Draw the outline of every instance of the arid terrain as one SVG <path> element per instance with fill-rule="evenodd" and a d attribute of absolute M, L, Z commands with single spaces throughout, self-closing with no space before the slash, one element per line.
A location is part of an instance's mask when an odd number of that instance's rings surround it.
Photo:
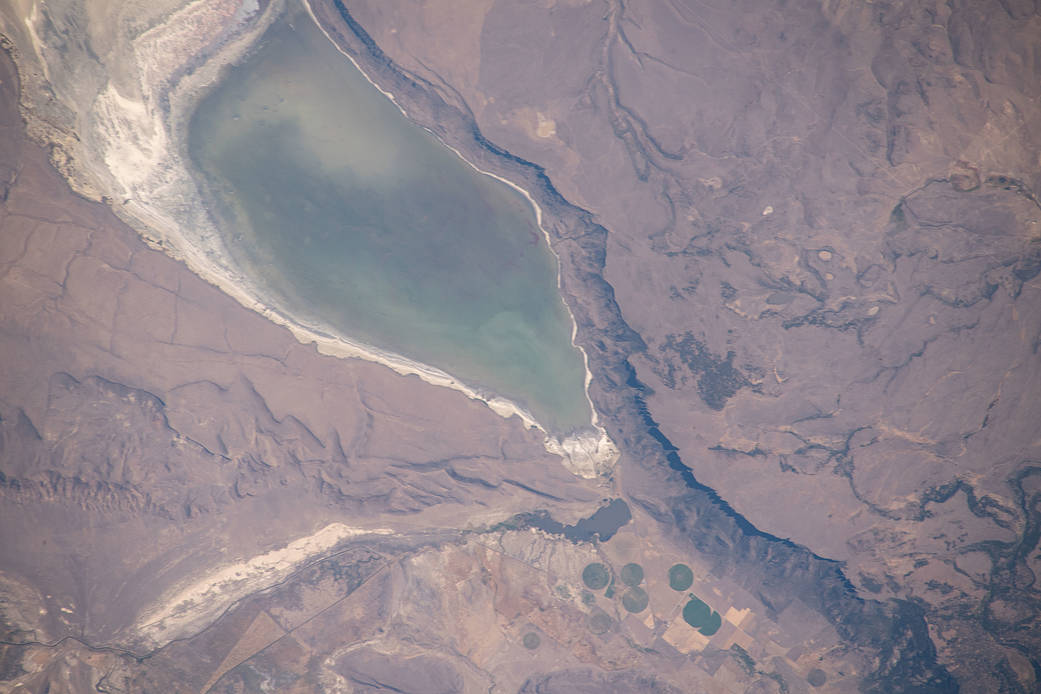
<path fill-rule="evenodd" d="M 1041 443 L 1037 431 L 1041 368 L 1041 6 L 1036 2 L 693 2 L 315 0 L 308 6 L 331 40 L 415 120 L 480 168 L 515 183 L 531 194 L 561 265 L 561 289 L 588 358 L 590 399 L 620 458 L 581 478 L 547 450 L 541 433 L 462 394 L 366 361 L 328 356 L 196 276 L 211 256 L 175 246 L 155 209 L 200 215 L 176 170 L 189 95 L 260 35 L 280 4 L 47 2 L 17 1 L 0 10 L 7 54 L 0 65 L 0 629 L 0 689 L 31 692 L 806 692 L 1027 692 L 1041 689 Z"/>

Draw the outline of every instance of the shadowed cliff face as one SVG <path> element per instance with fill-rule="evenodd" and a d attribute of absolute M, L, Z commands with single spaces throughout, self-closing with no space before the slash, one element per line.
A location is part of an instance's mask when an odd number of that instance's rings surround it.
<path fill-rule="evenodd" d="M 2 411 L 5 532 L 16 550 L 3 568 L 6 631 L 3 672 L 38 683 L 65 681 L 115 691 L 180 686 L 187 691 L 348 686 L 366 691 L 690 691 L 1029 691 L 1038 684 L 1039 452 L 1031 414 L 1038 384 L 1039 124 L 1035 65 L 1041 21 L 1033 4 L 749 4 L 448 2 L 419 5 L 333 1 L 312 6 L 324 28 L 415 119 L 480 166 L 525 186 L 539 203 L 562 266 L 562 289 L 590 359 L 591 395 L 623 457 L 609 494 L 625 497 L 632 520 L 597 545 L 567 534 L 594 521 L 608 489 L 569 478 L 542 454 L 530 433 L 491 417 L 478 405 L 371 367 L 321 359 L 131 239 L 101 231 L 110 218 L 79 200 L 66 212 L 34 149 L 8 187 L 5 315 L 6 391 Z M 212 566 L 262 555 L 331 521 L 392 535 L 357 537 L 234 602 L 226 612 L 164 646 L 142 652 L 135 620 L 166 586 L 204 578 Z M 705 637 L 678 618 L 686 596 L 662 583 L 669 566 L 691 565 L 695 592 L 722 618 L 720 631 Z M 633 613 L 621 602 L 622 565 L 643 565 L 650 607 Z M 620 581 L 592 590 L 581 574 L 592 562 Z"/>
<path fill-rule="evenodd" d="M 699 549 L 745 572 L 772 552 L 792 553 L 792 575 L 805 575 L 808 601 L 848 629 L 847 637 L 881 649 L 873 687 L 953 686 L 931 663 L 933 649 L 969 691 L 1034 687 L 1038 634 L 1027 625 L 1037 609 L 1032 497 L 1022 490 L 1039 452 L 1028 412 L 1038 385 L 1036 347 L 1041 321 L 1036 282 L 1041 219 L 1037 196 L 1041 134 L 1033 66 L 1041 20 L 1033 5 L 855 5 L 713 6 L 701 3 L 558 3 L 554 9 L 504 2 L 407 12 L 393 3 L 333 2 L 326 17 L 385 86 L 408 97 L 412 116 L 431 127 L 540 193 L 565 267 L 564 286 L 592 360 L 595 400 L 628 455 L 625 489 L 659 515 L 697 518 L 685 523 Z M 697 492 L 663 498 L 664 468 L 678 469 Z M 705 533 L 735 538 L 717 550 Z M 786 569 L 784 594 L 801 594 Z M 814 555 L 843 562 L 816 570 Z M 1003 617 L 977 620 L 980 609 Z"/>

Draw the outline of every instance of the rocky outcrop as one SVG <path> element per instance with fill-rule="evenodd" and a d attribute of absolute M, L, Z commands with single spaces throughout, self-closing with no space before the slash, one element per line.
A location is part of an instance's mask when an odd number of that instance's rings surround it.
<path fill-rule="evenodd" d="M 376 365 L 322 356 L 196 277 L 185 266 L 148 247 L 103 206 L 76 197 L 48 165 L 45 152 L 26 140 L 14 106 L 17 82 L 10 63 L 3 62 L 2 160 L 11 166 L 0 216 L 0 384 L 0 532 L 5 549 L 1 570 L 5 597 L 21 617 L 4 609 L 2 619 L 25 636 L 11 642 L 56 643 L 72 635 L 95 647 L 127 647 L 139 643 L 138 613 L 177 586 L 183 587 L 219 568 L 248 562 L 336 523 L 368 531 L 417 527 L 454 532 L 493 525 L 521 512 L 542 508 L 571 522 L 594 512 L 602 497 L 597 485 L 575 477 L 544 449 L 541 435 L 453 391 L 429 386 Z M 14 598 L 38 591 L 38 598 Z"/>
<path fill-rule="evenodd" d="M 423 624 L 387 621 L 388 636 L 353 631 L 322 676 L 332 685 L 405 687 L 380 665 L 393 651 L 449 690 L 468 676 L 485 688 L 506 681 L 529 689 L 669 687 L 646 672 L 681 662 L 759 688 L 815 687 L 845 673 L 873 691 L 1023 691 L 1037 686 L 1038 456 L 1030 409 L 1037 387 L 1039 237 L 1036 42 L 1041 19 L 1030 3 L 708 5 L 699 3 L 401 3 L 331 0 L 310 5 L 327 32 L 409 114 L 480 168 L 516 183 L 533 195 L 561 263 L 561 285 L 589 360 L 591 398 L 622 458 L 612 478 L 635 518 L 610 546 L 698 558 L 706 581 L 748 601 L 752 623 L 735 600 L 731 635 L 706 645 L 664 619 L 650 627 L 620 613 L 622 641 L 584 632 L 596 602 L 567 609 L 546 597 L 487 598 L 504 575 L 450 532 L 429 555 L 410 544 L 364 548 L 385 562 L 417 550 L 395 585 L 423 609 L 398 612 Z M 459 530 L 461 508 L 473 528 L 523 514 L 572 528 L 598 505 L 600 490 L 547 465 L 530 432 L 498 420 L 476 405 L 371 367 L 321 358 L 254 315 L 250 318 L 163 258 L 99 229 L 103 211 L 77 202 L 74 212 L 17 191 L 42 173 L 26 163 L 6 187 L 4 340 L 10 396 L 0 403 L 6 460 L 2 488 L 14 538 L 61 501 L 84 518 L 113 518 L 121 547 L 106 546 L 89 530 L 65 543 L 90 543 L 107 561 L 71 552 L 79 574 L 98 578 L 51 591 L 45 617 L 17 628 L 47 637 L 7 640 L 18 648 L 71 648 L 53 659 L 55 673 L 79 656 L 61 634 L 114 635 L 129 616 L 87 605 L 146 604 L 147 594 L 98 595 L 98 588 L 148 575 L 172 582 L 199 569 L 176 561 L 192 543 L 211 542 L 210 564 L 258 518 L 279 517 L 279 538 L 261 534 L 264 548 L 313 532 L 318 519 L 365 516 Z M 193 686 L 277 680 L 315 653 L 333 653 L 315 634 L 282 640 L 275 656 L 251 657 L 255 643 L 275 643 L 292 627 L 248 605 L 217 622 L 243 650 L 200 668 Z M 574 661 L 504 680 L 459 619 L 462 605 L 491 604 L 481 623 L 509 623 L 493 642 L 515 663 L 527 632 L 565 644 Z M 194 656 L 174 645 L 150 670 L 121 669 L 126 682 L 176 682 Z M 448 604 L 432 586 L 463 565 L 492 581 L 454 583 L 465 597 Z M 581 556 L 582 547 L 538 540 L 522 556 Z M 154 553 L 121 567 L 111 561 L 156 536 Z M 27 560 L 10 570 L 67 575 Z M 403 604 L 388 597 L 365 602 L 372 611 Z M 754 631 L 759 647 L 752 656 L 740 640 Z M 191 537 L 173 537 L 172 523 L 185 524 Z M 190 647 L 212 659 L 203 636 Z"/>
<path fill-rule="evenodd" d="M 649 3 L 577 3 L 547 8 L 504 2 L 488 4 L 480 17 L 443 23 L 460 7 L 406 13 L 393 3 L 331 2 L 323 17 L 379 84 L 400 96 L 404 110 L 477 162 L 531 190 L 544 211 L 565 271 L 563 284 L 594 374 L 593 399 L 623 453 L 626 489 L 664 519 L 672 505 L 719 534 L 721 562 L 749 573 L 766 555 L 788 555 L 823 612 L 855 623 L 905 625 L 858 630 L 872 649 L 894 638 L 908 647 L 880 655 L 876 688 L 894 688 L 902 678 L 941 690 L 952 685 L 931 663 L 933 649 L 969 688 L 1033 687 L 1029 629 L 1014 643 L 994 632 L 959 657 L 960 629 L 982 634 L 974 614 L 986 603 L 995 568 L 979 547 L 1016 547 L 1032 522 L 1016 501 L 1016 481 L 1038 455 L 1022 406 L 1036 389 L 1034 350 L 1040 317 L 1033 284 L 1041 213 L 1037 204 L 1037 109 L 1031 86 L 1003 68 L 1036 51 L 1037 15 L 1028 8 L 886 5 L 873 14 L 857 6 L 802 3 L 780 9 Z M 697 491 L 660 502 L 669 467 L 679 471 Z M 1039 604 L 1029 578 L 1015 587 L 1020 605 Z M 760 547 L 745 561 L 734 547 Z M 698 533 L 699 550 L 713 552 Z"/>

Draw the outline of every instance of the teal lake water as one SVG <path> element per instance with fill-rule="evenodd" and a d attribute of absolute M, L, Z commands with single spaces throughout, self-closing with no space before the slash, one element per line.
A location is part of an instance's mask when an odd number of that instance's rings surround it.
<path fill-rule="evenodd" d="M 582 355 L 570 344 L 571 322 L 557 290 L 557 267 L 528 202 L 513 189 L 472 169 L 426 131 L 407 120 L 324 36 L 305 14 L 278 21 L 254 54 L 239 66 L 202 102 L 191 122 L 189 146 L 234 259 L 270 292 L 276 306 L 306 322 L 325 324 L 352 338 L 436 366 L 473 385 L 483 387 L 526 406 L 547 428 L 561 433 L 590 425 L 591 413 L 585 395 Z"/>

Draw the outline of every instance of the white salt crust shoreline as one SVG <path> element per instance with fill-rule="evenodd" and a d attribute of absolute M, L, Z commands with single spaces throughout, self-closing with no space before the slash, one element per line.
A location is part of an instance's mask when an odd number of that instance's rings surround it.
<path fill-rule="evenodd" d="M 569 470 L 581 476 L 591 478 L 610 470 L 619 456 L 619 452 L 599 422 L 598 413 L 588 391 L 592 378 L 585 349 L 576 343 L 578 326 L 571 309 L 562 298 L 562 272 L 560 258 L 552 247 L 551 238 L 544 226 L 541 208 L 529 192 L 512 181 L 480 168 L 470 161 L 459 151 L 437 138 L 442 145 L 448 148 L 465 163 L 479 173 L 495 179 L 520 193 L 528 202 L 534 210 L 537 225 L 556 264 L 558 294 L 571 323 L 571 344 L 582 356 L 585 374 L 584 383 L 584 393 L 591 412 L 591 424 L 593 432 L 574 434 L 563 439 L 552 436 L 526 411 L 504 398 L 494 397 L 487 399 L 478 393 L 468 395 L 485 401 L 492 410 L 504 417 L 516 414 L 529 426 L 537 427 L 547 434 L 545 442 L 547 450 L 570 461 Z M 340 48 L 318 20 L 314 13 L 309 0 L 301 0 L 311 19 L 335 49 L 348 59 L 369 83 L 392 102 L 407 119 L 408 113 L 391 92 L 386 91 L 370 77 L 353 57 Z M 416 363 L 450 378 L 445 372 Z M 580 462 L 580 458 L 591 458 L 587 461 Z"/>
<path fill-rule="evenodd" d="M 331 523 L 313 534 L 295 539 L 284 546 L 233 564 L 226 564 L 213 569 L 201 577 L 187 580 L 169 590 L 143 610 L 135 621 L 134 630 L 149 648 L 158 648 L 177 638 L 183 638 L 200 630 L 213 622 L 234 603 L 249 595 L 268 588 L 286 579 L 291 573 L 308 561 L 314 561 L 326 555 L 342 542 L 352 539 L 393 535 L 393 530 L 386 528 L 361 528 L 347 526 L 341 523 Z"/>
<path fill-rule="evenodd" d="M 525 426 L 542 430 L 546 450 L 561 457 L 566 469 L 579 476 L 591 479 L 611 471 L 620 454 L 602 426 L 588 392 L 592 376 L 585 350 L 575 343 L 577 324 L 568 306 L 562 301 L 572 323 L 571 343 L 582 354 L 585 371 L 585 395 L 591 411 L 590 428 L 562 437 L 553 435 L 519 404 L 468 384 L 436 367 L 356 341 L 328 326 L 303 323 L 264 301 L 264 292 L 232 263 L 221 237 L 200 198 L 185 149 L 188 123 L 196 105 L 219 81 L 221 70 L 242 58 L 285 9 L 285 3 L 275 0 L 250 31 L 233 41 L 169 94 L 170 114 L 167 120 L 156 106 L 156 86 L 141 79 L 142 100 L 127 98 L 111 82 L 92 104 L 94 126 L 84 139 L 91 144 L 81 161 L 73 162 L 76 173 L 101 182 L 101 188 L 109 191 L 111 209 L 153 247 L 184 263 L 191 271 L 248 308 L 290 331 L 301 344 L 314 344 L 320 353 L 340 358 L 357 358 L 383 365 L 402 375 L 413 375 L 431 385 L 450 388 L 482 402 L 502 418 L 519 417 Z M 139 71 L 145 69 L 158 80 L 173 71 L 155 47 L 184 33 L 184 27 L 207 11 L 207 0 L 196 0 L 172 15 L 165 24 L 151 28 L 132 44 Z M 522 194 L 532 206 L 538 224 L 557 263 L 557 284 L 561 288 L 561 265 L 542 222 L 542 211 L 529 192 L 511 181 L 477 167 L 454 148 L 444 144 L 476 171 L 502 182 Z M 299 0 L 328 41 L 357 68 L 366 79 L 408 116 L 393 94 L 378 86 L 348 53 L 344 52 L 321 26 L 307 0 Z M 42 68 L 47 75 L 45 51 L 33 45 Z M 69 174 L 74 189 L 91 197 L 93 186 L 78 186 Z M 35 42 L 31 16 L 25 22 Z"/>

